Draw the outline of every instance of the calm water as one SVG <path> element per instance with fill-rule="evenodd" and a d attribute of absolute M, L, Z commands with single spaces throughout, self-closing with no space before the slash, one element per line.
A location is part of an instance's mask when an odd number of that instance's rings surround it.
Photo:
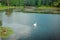
<path fill-rule="evenodd" d="M 29 13 L 17 12 L 13 10 L 9 11 L 11 10 L 8 11 L 7 9 L 6 11 L 0 12 L 0 19 L 2 22 L 2 26 L 7 26 L 13 28 L 14 32 L 13 36 L 12 34 L 8 39 L 5 40 L 59 40 L 60 38 L 60 14 L 43 14 L 33 13 Z M 11 11 L 12 11 L 12 12 L 11 13 Z"/>

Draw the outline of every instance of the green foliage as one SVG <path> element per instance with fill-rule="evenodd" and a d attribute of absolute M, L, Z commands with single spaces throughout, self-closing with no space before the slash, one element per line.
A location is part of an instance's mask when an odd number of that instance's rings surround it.
<path fill-rule="evenodd" d="M 54 2 L 54 4 L 52 5 L 57 6 L 58 4 L 58 2 Z"/>
<path fill-rule="evenodd" d="M 60 5 L 60 0 L 9 0 L 7 1 L 7 0 L 2 0 L 2 3 L 3 5 L 9 4 L 10 6 L 24 6 L 25 4 L 26 6 L 57 6 L 58 5 L 59 6 Z M 8 2 L 9 1 L 9 2 Z"/>
<path fill-rule="evenodd" d="M 13 31 L 12 28 L 8 27 L 1 27 L 0 25 L 0 35 L 2 38 L 6 38 L 10 36 L 12 33 L 13 35 Z"/>
<path fill-rule="evenodd" d="M 41 0 L 38 0 L 38 6 L 42 5 L 41 4 Z"/>
<path fill-rule="evenodd" d="M 1 7 L 1 2 L 0 5 Z"/>
<path fill-rule="evenodd" d="M 53 6 L 58 7 L 60 7 L 60 0 L 58 0 L 58 1 L 53 3 Z"/>
<path fill-rule="evenodd" d="M 19 2 L 20 6 L 24 6 L 24 0 L 20 0 Z"/>

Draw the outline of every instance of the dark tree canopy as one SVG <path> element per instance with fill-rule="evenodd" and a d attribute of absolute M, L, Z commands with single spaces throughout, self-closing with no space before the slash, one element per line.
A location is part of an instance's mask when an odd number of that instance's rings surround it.
<path fill-rule="evenodd" d="M 60 4 L 60 0 L 0 0 L 2 3 L 2 5 L 6 5 L 15 6 L 59 6 Z"/>

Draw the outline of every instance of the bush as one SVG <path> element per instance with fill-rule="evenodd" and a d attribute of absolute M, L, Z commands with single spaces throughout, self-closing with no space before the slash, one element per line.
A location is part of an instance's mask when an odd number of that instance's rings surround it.
<path fill-rule="evenodd" d="M 55 7 L 60 7 L 60 1 L 58 2 L 54 2 L 53 5 Z"/>
<path fill-rule="evenodd" d="M 12 28 L 8 27 L 4 27 L 0 26 L 0 35 L 2 38 L 6 38 L 10 36 L 12 33 L 13 35 L 13 31 Z"/>

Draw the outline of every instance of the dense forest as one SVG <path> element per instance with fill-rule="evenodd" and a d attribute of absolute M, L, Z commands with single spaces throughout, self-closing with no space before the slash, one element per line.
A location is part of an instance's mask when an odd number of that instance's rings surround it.
<path fill-rule="evenodd" d="M 60 0 L 1 0 L 0 3 L 0 4 L 4 5 L 15 6 L 53 6 L 60 7 Z"/>

